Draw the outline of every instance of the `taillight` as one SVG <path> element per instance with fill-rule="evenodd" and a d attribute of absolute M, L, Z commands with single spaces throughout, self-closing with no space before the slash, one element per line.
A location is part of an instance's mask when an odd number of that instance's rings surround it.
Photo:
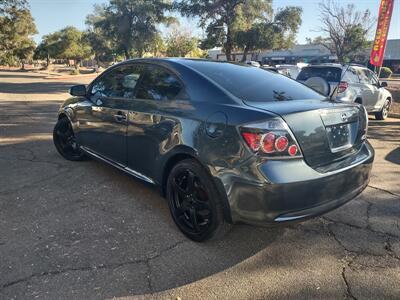
<path fill-rule="evenodd" d="M 301 157 L 301 151 L 292 133 L 284 121 L 278 117 L 264 122 L 258 122 L 240 127 L 241 134 L 246 143 L 252 151 L 260 155 L 277 158 L 284 157 Z"/>
<path fill-rule="evenodd" d="M 338 93 L 343 93 L 348 87 L 348 83 L 344 81 L 341 81 L 338 86 Z"/>

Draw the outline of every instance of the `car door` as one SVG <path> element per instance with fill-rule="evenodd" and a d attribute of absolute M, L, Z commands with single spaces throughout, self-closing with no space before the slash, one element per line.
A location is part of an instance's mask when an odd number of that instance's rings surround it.
<path fill-rule="evenodd" d="M 134 98 L 130 106 L 127 144 L 128 148 L 128 167 L 146 178 L 156 178 L 156 167 L 162 154 L 166 152 L 180 141 L 178 133 L 180 127 L 178 119 L 173 117 L 177 112 L 182 111 L 189 101 L 183 84 L 171 70 L 157 65 L 147 64 L 146 71 L 138 85 Z"/>
<path fill-rule="evenodd" d="M 361 97 L 362 91 L 361 91 L 363 86 L 360 82 L 358 74 L 356 69 L 352 67 L 347 67 L 349 68 L 345 68 L 342 77 L 342 82 L 346 82 L 349 86 L 341 93 L 339 93 L 338 98 L 347 101 L 355 101 L 356 99 Z"/>
<path fill-rule="evenodd" d="M 384 87 L 381 87 L 380 84 L 379 80 L 377 76 L 374 72 L 370 71 L 369 72 L 370 80 L 372 83 L 372 85 L 376 87 L 376 91 L 374 95 L 374 97 L 371 102 L 371 106 L 374 111 L 381 110 L 382 107 L 384 103 L 385 99 L 383 96 L 384 90 L 385 90 Z"/>
<path fill-rule="evenodd" d="M 127 163 L 127 144 L 126 139 L 128 119 L 128 101 L 133 98 L 135 86 L 139 79 L 141 74 L 140 69 L 126 64 L 114 68 L 108 71 L 97 79 L 89 86 L 88 93 L 90 104 L 85 107 L 84 112 L 79 115 L 79 125 L 78 142 L 89 150 L 118 164 L 125 166 Z"/>
<path fill-rule="evenodd" d="M 379 96 L 379 89 L 377 85 L 373 80 L 373 74 L 370 70 L 366 69 L 361 69 L 361 68 L 357 70 L 358 72 L 359 77 L 361 86 L 361 93 L 363 104 L 366 108 L 368 111 L 372 111 L 376 103 Z"/>

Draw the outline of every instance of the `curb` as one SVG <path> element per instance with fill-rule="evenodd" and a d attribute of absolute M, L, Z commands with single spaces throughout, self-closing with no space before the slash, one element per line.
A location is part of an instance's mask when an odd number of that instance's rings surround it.
<path fill-rule="evenodd" d="M 48 76 L 43 79 L 52 79 L 56 80 L 71 79 L 85 77 L 94 77 L 99 75 L 101 73 L 90 73 L 90 74 L 72 75 L 67 75 L 49 76 Z"/>
<path fill-rule="evenodd" d="M 400 113 L 389 113 L 388 116 L 392 118 L 399 118 L 400 120 Z"/>

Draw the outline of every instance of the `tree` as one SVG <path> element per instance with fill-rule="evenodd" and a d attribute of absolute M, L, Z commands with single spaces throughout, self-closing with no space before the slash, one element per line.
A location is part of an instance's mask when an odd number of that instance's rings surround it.
<path fill-rule="evenodd" d="M 166 16 L 166 12 L 172 9 L 172 5 L 169 1 L 161 0 L 147 1 L 149 0 L 110 0 L 109 4 L 104 6 L 101 18 L 93 24 L 95 28 L 100 28 L 108 39 L 113 41 L 117 52 L 123 53 L 127 59 L 135 54 L 140 57 L 151 48 L 152 43 L 158 32 L 157 25 L 161 23 L 169 24 L 176 19 Z"/>
<path fill-rule="evenodd" d="M 79 66 L 79 62 L 83 59 L 89 58 L 91 54 L 91 49 L 89 44 L 85 41 L 83 32 L 72 26 L 68 26 L 60 31 L 59 39 L 57 43 L 57 48 L 59 52 L 57 57 L 74 60 L 74 64 L 77 70 Z"/>
<path fill-rule="evenodd" d="M 32 38 L 33 35 L 37 33 L 36 27 L 28 5 L 26 0 L 2 0 L 0 3 L 0 63 L 5 63 L 9 64 L 19 60 L 23 68 L 26 60 L 31 58 L 32 55 L 35 48 L 35 44 Z"/>
<path fill-rule="evenodd" d="M 67 59 L 74 60 L 74 65 L 77 70 L 79 69 L 79 62 L 83 59 L 89 58 L 91 55 L 91 47 L 87 42 L 84 37 L 84 33 L 76 28 L 71 26 L 69 26 L 61 30 L 48 35 L 44 37 L 42 41 L 37 48 L 35 53 L 35 57 L 40 58 L 46 57 L 48 60 L 51 56 L 52 58 Z"/>
<path fill-rule="evenodd" d="M 111 61 L 113 58 L 113 52 L 114 44 L 112 40 L 108 38 L 106 33 L 103 28 L 96 25 L 100 22 L 104 21 L 105 17 L 105 5 L 94 5 L 94 12 L 86 17 L 86 24 L 88 28 L 84 35 L 84 40 L 91 46 L 97 65 L 99 66 L 101 61 Z"/>
<path fill-rule="evenodd" d="M 293 45 L 297 31 L 301 23 L 301 17 L 302 9 L 299 7 L 288 7 L 279 10 L 274 17 L 268 16 L 264 16 L 264 14 L 258 15 L 254 13 L 250 18 L 246 17 L 245 18 L 247 26 L 242 26 L 237 31 L 235 35 L 235 41 L 238 47 L 243 49 L 242 63 L 246 60 L 249 51 L 259 49 L 280 49 L 287 48 Z"/>
<path fill-rule="evenodd" d="M 198 44 L 198 40 L 192 36 L 189 31 L 183 29 L 175 26 L 167 37 L 166 40 L 166 55 L 170 57 L 185 57 L 189 53 L 195 50 Z"/>
<path fill-rule="evenodd" d="M 319 30 L 323 33 L 323 37 L 317 37 L 316 41 L 324 46 L 331 51 L 331 53 L 337 56 L 340 63 L 345 63 L 351 61 L 355 54 L 355 50 L 364 48 L 367 44 L 367 37 L 369 32 L 374 25 L 375 21 L 371 17 L 370 10 L 360 11 L 356 10 L 353 3 L 343 7 L 333 0 L 328 0 L 319 4 L 320 12 L 320 20 L 322 24 Z"/>
<path fill-rule="evenodd" d="M 60 36 L 60 32 L 56 32 L 43 36 L 42 39 L 41 43 L 36 47 L 34 54 L 34 59 L 46 59 L 46 68 L 49 66 L 50 62 L 50 58 L 56 58 L 60 55 L 59 45 L 58 43 L 61 38 Z"/>
<path fill-rule="evenodd" d="M 244 50 L 243 60 L 245 60 L 248 52 L 255 49 L 285 48 L 294 42 L 295 35 L 301 23 L 301 8 L 297 7 L 287 7 L 278 11 L 274 17 L 271 0 L 234 0 L 216 1 L 184 0 L 174 4 L 181 12 L 184 16 L 197 16 L 199 19 L 199 25 L 205 29 L 206 37 L 201 44 L 201 48 L 211 48 L 217 46 L 223 46 L 228 61 L 232 59 L 232 52 L 236 47 Z"/>
<path fill-rule="evenodd" d="M 164 55 L 166 51 L 166 45 L 162 36 L 160 33 L 157 33 L 149 44 L 148 51 L 155 57 L 157 57 L 164 56 Z"/>
<path fill-rule="evenodd" d="M 231 56 L 234 46 L 234 30 L 235 22 L 238 16 L 237 10 L 239 6 L 244 4 L 247 0 L 226 0 L 222 1 L 204 0 L 184 0 L 175 2 L 175 7 L 180 11 L 182 15 L 190 17 L 194 16 L 199 18 L 199 26 L 206 29 L 207 38 L 202 42 L 202 47 L 210 47 L 223 45 L 227 60 L 231 60 L 233 56 Z"/>

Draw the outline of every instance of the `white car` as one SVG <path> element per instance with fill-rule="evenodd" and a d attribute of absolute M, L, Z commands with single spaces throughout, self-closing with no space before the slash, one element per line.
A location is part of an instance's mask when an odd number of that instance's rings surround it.
<path fill-rule="evenodd" d="M 316 65 L 310 65 L 302 69 L 296 80 L 302 82 L 321 93 L 325 95 L 331 95 L 333 92 L 337 93 L 335 97 L 337 101 L 346 102 L 353 102 L 362 104 L 366 109 L 368 113 L 374 113 L 377 120 L 384 120 L 388 115 L 391 104 L 393 99 L 391 93 L 385 89 L 388 83 L 379 81 L 375 73 L 363 66 L 359 65 L 322 64 L 321 64 Z"/>
<path fill-rule="evenodd" d="M 260 67 L 261 66 L 259 62 L 255 61 L 246 61 L 246 64 L 256 67 Z"/>

